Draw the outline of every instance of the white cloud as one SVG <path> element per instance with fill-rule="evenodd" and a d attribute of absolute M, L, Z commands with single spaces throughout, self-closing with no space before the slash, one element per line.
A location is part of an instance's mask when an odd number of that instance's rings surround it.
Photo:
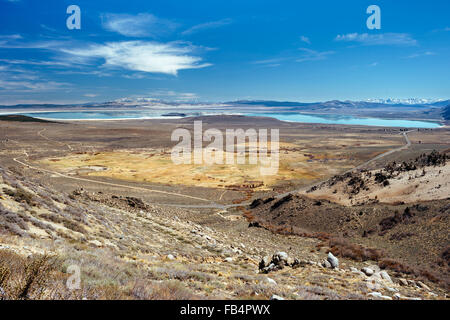
<path fill-rule="evenodd" d="M 12 40 L 8 40 L 4 42 L 0 41 L 0 48 L 11 49 L 37 49 L 44 50 L 55 53 L 55 56 L 47 61 L 19 60 L 12 60 L 3 59 L 5 63 L 16 64 L 29 64 L 48 67 L 83 68 L 91 66 L 98 66 L 98 60 L 103 62 L 102 66 L 117 69 L 123 69 L 151 73 L 160 73 L 173 75 L 177 75 L 178 70 L 203 68 L 212 65 L 208 63 L 202 63 L 202 58 L 194 53 L 206 49 L 192 45 L 187 42 L 172 42 L 166 43 L 143 41 L 129 41 L 102 43 L 90 43 L 71 41 L 49 41 L 25 42 Z"/>
<path fill-rule="evenodd" d="M 334 51 L 318 51 L 307 48 L 299 48 L 298 50 L 302 52 L 302 54 L 294 56 L 274 58 L 270 59 L 261 60 L 253 61 L 253 64 L 261 65 L 267 67 L 276 67 L 280 66 L 282 62 L 293 62 L 291 61 L 300 62 L 312 61 L 325 60 L 329 56 L 335 53 Z"/>
<path fill-rule="evenodd" d="M 68 84 L 67 83 L 63 83 L 52 81 L 46 81 L 42 80 L 36 81 L 11 81 L 11 79 L 3 80 L 5 79 L 0 79 L 0 90 L 9 90 L 17 92 L 27 92 L 38 91 L 36 92 L 54 90 L 63 88 L 67 88 Z"/>
<path fill-rule="evenodd" d="M 175 42 L 163 44 L 163 43 L 136 41 L 127 41 L 123 42 L 114 42 L 103 44 L 95 44 L 82 48 L 75 49 L 69 48 L 60 49 L 62 52 L 83 59 L 104 59 L 104 66 L 153 73 L 159 73 L 176 75 L 179 70 L 188 69 L 193 69 L 206 67 L 212 65 L 207 63 L 201 63 L 202 58 L 191 55 L 195 48 L 193 46 Z"/>
<path fill-rule="evenodd" d="M 66 67 L 73 66 L 73 64 L 69 61 L 38 61 L 30 60 L 10 59 L 0 59 L 0 62 L 16 65 L 34 65 L 38 66 L 59 67 Z"/>
<path fill-rule="evenodd" d="M 283 61 L 287 59 L 285 58 L 272 58 L 274 59 L 269 59 L 254 61 L 253 64 L 258 64 L 267 65 L 278 64 Z"/>
<path fill-rule="evenodd" d="M 409 46 L 413 46 L 417 45 L 417 41 L 411 37 L 411 35 L 404 33 L 394 33 L 374 34 L 362 33 L 364 34 L 352 33 L 348 33 L 350 34 L 337 35 L 334 41 L 356 42 L 360 43 L 364 45 L 390 45 Z"/>
<path fill-rule="evenodd" d="M 412 54 L 411 55 L 404 57 L 409 59 L 423 57 L 428 56 L 432 56 L 437 54 L 431 51 L 426 51 L 424 52 L 423 52 Z"/>
<path fill-rule="evenodd" d="M 71 85 L 67 83 L 52 81 L 42 77 L 34 71 L 22 68 L 14 64 L 10 64 L 8 65 L 0 65 L 0 91 L 21 92 L 32 92 L 47 91 L 61 89 L 66 89 Z M 0 62 L 4 62 L 6 60 L 1 58 Z M 6 93 L 2 92 L 2 95 Z"/>
<path fill-rule="evenodd" d="M 12 34 L 10 35 L 0 35 L 0 39 L 13 40 L 22 39 L 22 36 L 19 34 Z"/>
<path fill-rule="evenodd" d="M 334 51 L 317 51 L 306 48 L 299 48 L 299 50 L 303 51 L 303 55 L 296 59 L 297 62 L 314 61 L 323 60 L 327 59 L 328 55 L 334 54 Z"/>
<path fill-rule="evenodd" d="M 301 37 L 300 35 L 300 40 L 308 44 L 309 44 L 311 43 L 309 38 L 303 35 Z"/>
<path fill-rule="evenodd" d="M 83 96 L 91 98 L 97 97 L 99 95 L 97 94 L 87 93 L 83 95 Z"/>
<path fill-rule="evenodd" d="M 196 25 L 182 32 L 183 35 L 188 35 L 196 33 L 201 31 L 204 30 L 216 28 L 227 25 L 232 23 L 232 19 L 228 19 L 217 20 L 219 21 L 214 21 Z"/>
<path fill-rule="evenodd" d="M 108 13 L 101 16 L 103 26 L 106 30 L 114 32 L 130 37 L 151 37 L 155 38 L 159 36 L 167 34 L 177 28 L 177 24 L 169 20 L 159 18 L 151 14 L 145 13 L 140 13 L 136 15 L 124 14 L 112 14 Z"/>
<path fill-rule="evenodd" d="M 57 32 L 57 30 L 48 26 L 44 24 L 39 25 L 42 26 L 40 27 L 47 31 L 53 32 Z"/>

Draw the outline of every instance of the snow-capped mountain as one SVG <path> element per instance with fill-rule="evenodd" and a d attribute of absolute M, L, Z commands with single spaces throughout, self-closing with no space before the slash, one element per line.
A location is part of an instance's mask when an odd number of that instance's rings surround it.
<path fill-rule="evenodd" d="M 445 99 L 434 99 L 414 98 L 401 99 L 393 98 L 389 98 L 387 99 L 368 99 L 364 101 L 367 102 L 377 103 L 388 104 L 404 104 L 408 105 L 423 104 L 430 104 L 442 101 Z"/>

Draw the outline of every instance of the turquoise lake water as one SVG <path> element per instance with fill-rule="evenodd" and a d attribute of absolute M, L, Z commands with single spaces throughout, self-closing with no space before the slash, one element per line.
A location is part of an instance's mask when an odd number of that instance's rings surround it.
<path fill-rule="evenodd" d="M 387 119 L 375 118 L 367 118 L 348 116 L 326 115 L 313 115 L 297 113 L 275 113 L 271 112 L 249 113 L 242 111 L 237 114 L 249 116 L 259 116 L 270 117 L 285 121 L 305 123 L 333 124 L 354 125 L 378 126 L 395 127 L 420 128 L 436 128 L 441 127 L 439 123 L 424 121 Z M 87 111 L 65 112 L 49 112 L 21 113 L 24 115 L 39 118 L 55 120 L 110 120 L 129 119 L 174 118 L 176 117 L 164 117 L 163 115 L 175 110 L 156 110 L 146 111 L 135 110 L 133 111 Z M 184 110 L 178 111 L 186 114 L 187 116 L 200 115 L 225 114 L 222 112 L 211 112 L 203 110 L 200 111 L 196 110 Z"/>

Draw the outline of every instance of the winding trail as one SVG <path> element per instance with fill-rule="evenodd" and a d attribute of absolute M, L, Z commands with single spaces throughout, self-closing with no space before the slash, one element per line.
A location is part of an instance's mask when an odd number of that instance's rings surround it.
<path fill-rule="evenodd" d="M 407 137 L 407 133 L 414 131 L 412 130 L 408 131 L 402 133 L 406 141 L 406 144 L 400 147 L 391 150 L 381 154 L 371 159 L 356 167 L 345 172 L 344 174 L 358 170 L 362 169 L 363 168 L 369 164 L 373 162 L 389 155 L 396 152 L 404 150 L 410 147 L 411 143 L 408 136 Z"/>
<path fill-rule="evenodd" d="M 69 176 L 58 172 L 53 171 L 32 166 L 24 162 L 17 159 L 18 158 L 13 158 L 14 161 L 24 166 L 34 170 L 46 172 L 55 175 L 65 178 L 71 179 L 79 181 L 94 183 L 98 184 L 111 186 L 130 189 L 144 191 L 164 194 L 181 197 L 208 202 L 212 202 L 210 200 L 178 193 L 168 192 L 165 191 L 140 187 L 130 186 L 112 183 L 94 180 L 84 178 L 76 177 Z"/>
<path fill-rule="evenodd" d="M 73 151 L 73 149 L 69 144 L 65 143 L 55 140 L 51 139 L 46 136 L 42 134 L 45 130 L 46 132 L 46 128 L 42 129 L 43 130 L 38 131 L 37 135 L 38 135 L 43 138 L 51 142 L 54 142 L 59 144 L 63 146 L 67 146 L 70 151 Z"/>
<path fill-rule="evenodd" d="M 69 179 L 97 184 L 105 185 L 122 188 L 163 194 L 191 199 L 210 203 L 203 205 L 191 205 L 169 204 L 157 204 L 166 206 L 184 208 L 208 208 L 225 210 L 231 208 L 239 207 L 249 205 L 251 202 L 224 205 L 217 203 L 211 200 L 193 196 L 177 193 L 141 187 L 131 186 L 94 180 L 90 179 L 70 176 L 54 171 L 35 167 L 16 158 L 13 158 L 14 161 L 24 166 L 34 170 L 41 171 L 54 175 Z M 402 132 L 405 139 L 406 144 L 400 147 L 391 150 L 381 154 L 343 173 L 344 174 L 361 169 L 374 161 L 378 160 L 393 153 L 404 150 L 410 147 L 411 143 L 407 134 L 413 130 Z M 276 195 L 275 198 L 279 199 L 293 193 L 303 192 L 324 182 L 325 181 L 321 181 L 301 188 Z M 49 141 L 53 141 L 66 146 L 71 150 L 73 149 L 67 144 L 57 141 L 52 140 L 41 134 L 47 129 L 43 129 L 37 133 L 40 136 Z M 30 157 L 24 149 L 23 152 L 27 159 Z M 226 189 L 220 198 L 221 198 L 227 190 Z"/>

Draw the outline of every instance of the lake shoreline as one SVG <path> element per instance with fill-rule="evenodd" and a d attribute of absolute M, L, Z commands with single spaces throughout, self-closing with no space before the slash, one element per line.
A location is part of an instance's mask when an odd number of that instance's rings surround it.
<path fill-rule="evenodd" d="M 253 117 L 260 117 L 273 118 L 278 120 L 287 122 L 308 123 L 335 125 L 355 125 L 385 127 L 398 127 L 430 129 L 434 129 L 446 127 L 444 121 L 422 119 L 424 120 L 395 119 L 355 116 L 351 115 L 347 116 L 333 114 L 298 112 L 256 112 L 250 113 L 243 110 L 236 110 L 236 112 L 217 112 L 220 110 L 189 110 L 192 112 L 186 112 L 186 117 L 178 116 L 164 116 L 169 109 L 164 110 L 160 109 L 156 110 L 127 110 L 119 109 L 73 110 L 61 109 L 48 111 L 50 110 L 18 110 L 2 112 L 0 110 L 0 115 L 24 115 L 50 121 L 113 121 L 136 120 L 163 120 L 189 118 L 201 116 L 235 115 Z"/>

